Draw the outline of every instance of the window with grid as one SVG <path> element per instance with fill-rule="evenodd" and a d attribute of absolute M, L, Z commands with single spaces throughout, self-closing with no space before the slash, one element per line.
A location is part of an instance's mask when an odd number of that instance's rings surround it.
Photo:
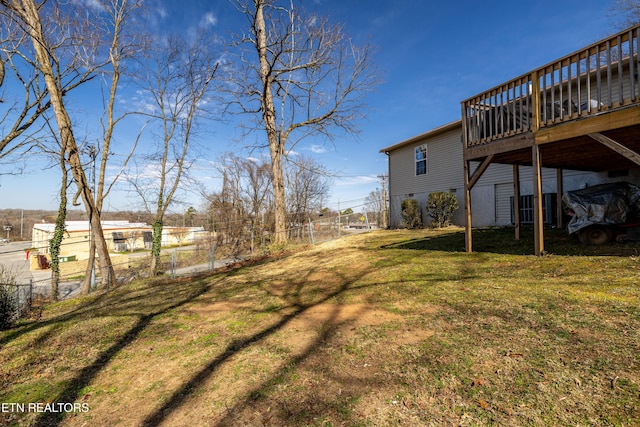
<path fill-rule="evenodd" d="M 415 148 L 416 176 L 421 175 L 427 175 L 427 144 L 423 144 Z"/>
<path fill-rule="evenodd" d="M 543 222 L 546 224 L 552 224 L 556 222 L 557 215 L 556 214 L 556 203 L 557 197 L 556 193 L 544 193 L 542 198 L 543 210 Z M 522 224 L 534 224 L 534 195 L 520 195 L 520 220 Z M 514 200 L 513 196 L 510 197 L 511 209 L 511 223 L 515 224 L 514 206 L 513 202 Z"/>

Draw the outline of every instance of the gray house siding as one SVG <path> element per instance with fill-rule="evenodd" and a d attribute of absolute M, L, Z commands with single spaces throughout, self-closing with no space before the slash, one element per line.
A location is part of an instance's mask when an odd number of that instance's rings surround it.
<path fill-rule="evenodd" d="M 462 153 L 461 130 L 457 128 L 428 140 L 422 140 L 412 143 L 393 151 L 389 156 L 390 227 L 395 228 L 402 226 L 401 209 L 401 202 L 406 199 L 417 199 L 423 216 L 423 222 L 430 222 L 425 212 L 425 204 L 429 193 L 437 191 L 455 191 L 459 198 L 459 202 L 462 202 L 463 176 L 460 172 Z M 415 149 L 422 144 L 427 144 L 427 173 L 423 175 L 416 175 Z"/>
<path fill-rule="evenodd" d="M 453 215 L 452 224 L 464 226 L 464 173 L 460 123 L 453 123 L 382 150 L 388 155 L 389 181 L 389 227 L 394 228 L 402 227 L 401 204 L 404 199 L 417 199 L 421 210 L 423 223 L 427 224 L 431 221 L 425 210 L 426 199 L 431 192 L 444 191 L 456 194 L 460 207 Z M 474 227 L 511 225 L 511 199 L 513 195 L 513 169 L 511 165 L 491 164 L 471 191 L 472 223 Z M 563 184 L 564 192 L 611 181 L 629 181 L 640 185 L 640 170 L 631 170 L 627 176 L 612 178 L 605 173 L 586 172 L 565 170 L 563 174 Z M 522 165 L 519 170 L 520 176 L 520 193 L 524 196 L 533 194 L 533 168 Z M 557 193 L 556 169 L 542 168 L 543 193 Z M 427 144 L 427 173 L 423 175 L 416 175 L 415 149 L 422 144 Z"/>
<path fill-rule="evenodd" d="M 389 174 L 394 177 L 390 182 L 390 194 L 408 194 L 423 191 L 428 187 L 430 191 L 439 191 L 433 189 L 448 190 L 453 183 L 455 187 L 463 186 L 463 178 L 457 169 L 461 166 L 462 150 L 461 134 L 459 130 L 447 133 L 436 139 L 408 145 L 395 151 L 389 159 Z M 423 143 L 427 143 L 427 174 L 416 176 L 415 148 Z"/>

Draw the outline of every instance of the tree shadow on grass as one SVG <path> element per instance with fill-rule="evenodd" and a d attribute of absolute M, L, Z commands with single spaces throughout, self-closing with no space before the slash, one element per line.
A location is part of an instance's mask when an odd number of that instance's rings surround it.
<path fill-rule="evenodd" d="M 23 322 L 9 331 L 5 331 L 0 339 L 0 347 L 24 335 L 52 325 L 54 326 L 42 334 L 34 344 L 44 341 L 58 329 L 61 324 L 70 321 L 78 321 L 103 315 L 113 316 L 142 315 L 161 309 L 166 306 L 166 302 L 158 299 L 149 297 L 152 292 L 155 297 L 162 292 L 167 292 L 172 295 L 176 294 L 174 289 L 162 289 L 169 283 L 174 282 L 167 277 L 161 277 L 152 280 L 142 287 L 120 286 L 108 293 L 104 292 L 93 293 L 83 297 L 76 307 L 58 316 L 52 317 L 46 320 L 35 320 Z M 270 257 L 254 258 L 232 264 L 216 269 L 215 275 L 227 277 L 237 274 L 240 268 L 249 265 L 257 265 L 277 260 L 280 255 Z M 178 279 L 184 281 L 194 281 L 210 277 L 211 273 L 202 273 L 190 277 Z"/>
<path fill-rule="evenodd" d="M 332 272 L 339 285 L 334 289 L 308 301 L 306 290 L 313 281 L 308 279 L 320 269 L 316 268 L 303 272 L 301 277 L 288 285 L 290 292 L 279 296 L 284 298 L 287 304 L 286 313 L 274 324 L 244 338 L 234 340 L 216 357 L 196 373 L 170 396 L 162 405 L 144 420 L 143 425 L 148 426 L 154 426 L 162 424 L 171 414 L 179 410 L 196 391 L 200 387 L 220 369 L 230 358 L 249 347 L 259 344 L 282 329 L 303 314 L 313 308 L 326 303 L 347 292 L 377 285 L 353 286 L 356 282 L 364 276 L 367 272 L 362 272 L 352 277 L 348 277 L 336 272 Z M 259 396 L 267 392 L 270 387 L 294 367 L 298 365 L 312 354 L 332 334 L 339 311 L 339 305 L 335 305 L 320 334 L 305 350 L 302 354 L 293 358 L 289 363 L 276 374 L 259 386 L 246 393 L 244 398 L 232 407 L 227 409 L 227 415 L 214 424 L 220 426 L 229 425 L 233 420 L 235 414 L 248 406 Z"/>
<path fill-rule="evenodd" d="M 104 317 L 122 317 L 133 318 L 134 323 L 119 334 L 119 338 L 63 385 L 64 389 L 47 400 L 54 402 L 77 402 L 83 392 L 114 358 L 129 346 L 133 344 L 150 325 L 162 316 L 200 298 L 230 276 L 238 274 L 238 269 L 226 273 L 219 273 L 213 276 L 171 281 L 164 280 L 139 288 L 127 289 L 108 295 L 101 295 L 65 314 L 41 323 L 31 325 L 10 337 L 3 337 L 7 341 L 47 325 L 52 326 L 37 337 L 31 344 L 35 346 L 45 346 L 48 339 L 71 322 L 80 322 L 84 319 Z M 144 420 L 144 425 L 157 425 L 165 421 L 169 415 L 179 409 L 188 397 L 223 364 L 234 355 L 274 334 L 298 316 L 315 306 L 325 303 L 348 290 L 358 289 L 353 284 L 367 272 L 361 272 L 352 277 L 339 277 L 330 289 L 324 288 L 322 293 L 309 298 L 308 278 L 316 269 L 301 273 L 299 280 L 291 281 L 291 291 L 284 298 L 288 305 L 288 309 L 278 322 L 247 337 L 235 339 L 202 369 L 196 373 L 167 399 L 164 404 Z M 60 425 L 66 417 L 64 413 L 45 412 L 38 415 L 32 424 L 39 427 Z M 242 291 L 245 284 L 222 288 L 216 298 L 229 294 L 236 294 Z M 313 353 L 313 344 L 305 354 Z M 321 335 L 317 345 L 325 339 Z M 331 332 L 329 327 L 323 336 Z M 322 264 L 319 258 L 317 264 Z"/>
<path fill-rule="evenodd" d="M 93 380 L 114 357 L 130 344 L 137 339 L 140 334 L 155 318 L 182 306 L 192 301 L 210 290 L 212 284 L 205 280 L 201 279 L 194 282 L 190 282 L 187 289 L 182 289 L 183 296 L 176 301 L 167 300 L 164 305 L 158 305 L 156 310 L 140 316 L 136 323 L 117 341 L 98 356 L 93 363 L 85 367 L 70 381 L 65 389 L 52 401 L 61 402 L 75 402 L 80 396 L 81 391 Z M 64 417 L 64 413 L 44 412 L 37 419 L 33 425 L 39 427 L 58 426 Z"/>
<path fill-rule="evenodd" d="M 309 263 L 317 267 L 299 273 L 295 279 L 288 282 L 289 292 L 276 295 L 282 298 L 286 308 L 278 321 L 244 337 L 235 339 L 179 387 L 155 410 L 145 418 L 144 425 L 157 425 L 167 421 L 170 416 L 184 406 L 188 399 L 232 357 L 245 349 L 263 342 L 270 336 L 281 330 L 297 317 L 314 307 L 327 302 L 347 292 L 366 287 L 378 287 L 383 283 L 357 284 L 368 271 L 336 271 L 329 268 L 322 269 L 322 257 L 318 256 Z M 208 292 L 217 284 L 233 273 L 207 278 L 184 280 L 180 286 L 165 290 L 161 286 L 131 293 L 125 293 L 108 301 L 98 298 L 102 303 L 92 302 L 63 320 L 79 320 L 84 316 L 134 316 L 138 319 L 121 337 L 76 375 L 54 401 L 75 402 L 82 392 L 116 355 L 135 341 L 148 326 L 161 315 L 181 307 Z M 244 394 L 228 413 L 217 425 L 226 425 L 232 422 L 234 414 L 247 409 L 259 396 L 267 394 L 278 379 L 286 377 L 288 370 L 299 365 L 323 345 L 333 332 L 337 317 L 337 310 L 327 318 L 321 334 L 298 356 L 292 357 L 289 363 L 261 384 Z M 444 235 L 407 240 L 401 243 L 384 246 L 390 249 L 441 250 L 464 238 L 464 234 L 456 232 L 452 236 Z M 58 426 L 64 418 L 62 414 L 42 413 L 36 421 L 36 426 Z M 320 271 L 331 273 L 326 278 L 331 285 L 323 285 L 322 279 L 312 278 L 312 274 Z M 310 283 L 315 288 L 320 286 L 325 292 L 309 297 Z M 222 295 L 240 292 L 241 288 L 231 287 L 222 291 Z M 498 234 L 497 241 L 507 236 Z M 332 402 L 325 402 L 327 406 Z"/>
<path fill-rule="evenodd" d="M 640 251 L 640 242 L 611 243 L 599 246 L 582 245 L 576 239 L 568 235 L 565 229 L 547 228 L 544 230 L 545 244 L 545 253 L 549 254 L 571 256 L 637 256 Z M 473 251 L 511 255 L 534 255 L 534 235 L 532 227 L 522 227 L 520 240 L 515 240 L 515 230 L 511 227 L 489 227 L 472 230 Z M 433 234 L 382 246 L 381 249 L 397 249 L 465 252 L 465 234 L 463 229 L 450 232 Z"/>
<path fill-rule="evenodd" d="M 314 340 L 310 343 L 299 353 L 288 360 L 270 377 L 248 391 L 232 406 L 226 408 L 226 413 L 216 420 L 215 427 L 222 427 L 234 424 L 235 420 L 243 418 L 247 410 L 258 414 L 263 425 L 276 425 L 280 422 L 292 422 L 298 425 L 308 425 L 315 420 L 330 416 L 331 412 L 346 416 L 345 407 L 349 402 L 357 401 L 358 397 L 364 394 L 371 388 L 377 388 L 376 385 L 382 386 L 382 380 L 371 378 L 357 378 L 353 377 L 334 379 L 341 383 L 340 395 L 331 400 L 324 398 L 317 393 L 307 394 L 296 394 L 294 399 L 279 398 L 275 408 L 269 398 L 270 394 L 277 391 L 277 386 L 290 380 L 296 376 L 295 371 L 302 368 L 306 361 L 315 356 L 322 353 L 322 349 L 336 334 L 340 326 L 347 322 L 340 319 L 341 307 L 335 303 L 328 316 L 324 319 L 320 332 Z M 331 364 L 327 363 L 327 372 Z M 271 422 L 274 417 L 275 424 Z"/>
<path fill-rule="evenodd" d="M 238 273 L 238 267 L 252 263 L 248 261 L 243 264 L 221 269 L 214 276 L 202 275 L 196 277 L 173 280 L 166 278 L 157 279 L 147 285 L 136 288 L 123 288 L 111 294 L 98 295 L 74 310 L 46 321 L 30 325 L 5 338 L 4 341 L 9 341 L 21 335 L 48 325 L 53 325 L 33 341 L 32 347 L 45 346 L 47 339 L 70 322 L 79 322 L 93 318 L 133 317 L 137 319 L 133 325 L 121 335 L 119 339 L 99 354 L 97 358 L 78 373 L 56 397 L 48 400 L 56 402 L 76 402 L 81 393 L 115 356 L 136 340 L 145 329 L 157 318 L 189 303 L 208 292 L 217 284 Z M 45 412 L 40 414 L 32 425 L 41 427 L 59 425 L 64 418 L 65 413 Z"/>

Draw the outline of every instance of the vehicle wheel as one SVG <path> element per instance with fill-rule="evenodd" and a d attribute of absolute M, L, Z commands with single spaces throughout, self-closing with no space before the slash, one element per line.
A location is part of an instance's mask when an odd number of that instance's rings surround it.
<path fill-rule="evenodd" d="M 610 242 L 613 237 L 613 232 L 609 227 L 597 225 L 593 225 L 583 229 L 579 233 L 579 237 L 580 241 L 584 244 L 595 245 L 602 245 L 606 243 Z"/>

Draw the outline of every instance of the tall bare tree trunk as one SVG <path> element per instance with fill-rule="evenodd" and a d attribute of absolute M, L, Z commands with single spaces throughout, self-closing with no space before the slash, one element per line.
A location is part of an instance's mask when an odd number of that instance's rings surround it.
<path fill-rule="evenodd" d="M 272 149 L 271 160 L 272 177 L 274 194 L 275 234 L 275 238 L 274 243 L 279 244 L 287 241 L 286 224 L 286 214 L 285 183 L 282 163 L 283 163 L 282 145 L 280 145 Z"/>
<path fill-rule="evenodd" d="M 50 252 L 52 260 L 51 264 L 52 274 L 52 280 L 51 295 L 54 302 L 58 300 L 60 273 L 60 259 L 59 261 L 60 247 L 64 236 L 67 208 L 67 194 L 68 175 L 66 167 L 65 154 L 63 149 L 61 149 L 60 158 L 60 164 L 62 175 L 60 193 L 60 198 L 59 209 L 55 225 L 54 235 L 50 242 Z"/>
<path fill-rule="evenodd" d="M 250 19 L 251 37 L 241 37 L 237 40 L 242 44 L 247 43 L 257 54 L 257 60 L 249 62 L 243 53 L 240 58 L 246 72 L 233 79 L 239 87 L 235 93 L 241 101 L 239 105 L 243 113 L 260 114 L 260 122 L 266 132 L 271 162 L 275 220 L 275 243 L 281 243 L 287 240 L 287 210 L 291 215 L 291 206 L 286 204 L 283 162 L 288 150 L 292 149 L 303 139 L 312 135 L 319 135 L 333 140 L 333 129 L 356 133 L 355 121 L 363 115 L 364 108 L 360 101 L 366 93 L 376 85 L 377 77 L 375 67 L 371 61 L 370 47 L 359 48 L 353 44 L 351 38 L 345 36 L 340 26 L 330 25 L 327 20 L 314 15 L 306 16 L 294 6 L 294 2 L 263 0 L 232 0 L 236 7 Z"/>
<path fill-rule="evenodd" d="M 275 211 L 275 236 L 274 243 L 278 244 L 286 242 L 286 209 L 284 176 L 282 166 L 285 140 L 279 134 L 276 123 L 276 117 L 271 86 L 272 82 L 271 71 L 268 60 L 266 30 L 263 10 L 264 6 L 264 0 L 255 0 L 256 9 L 255 24 L 257 36 L 256 43 L 260 64 L 260 74 L 263 92 L 261 97 L 262 105 L 262 113 L 268 140 L 270 152 Z"/>
<path fill-rule="evenodd" d="M 34 47 L 36 58 L 44 78 L 51 102 L 63 149 L 67 155 L 72 174 L 84 203 L 89 219 L 96 245 L 103 285 L 115 281 L 115 276 L 101 225 L 100 216 L 97 211 L 92 193 L 82 166 L 78 148 L 73 134 L 71 121 L 62 99 L 62 92 L 57 83 L 51 60 L 42 28 L 38 9 L 33 0 L 17 0 L 13 0 L 13 5 L 17 13 L 20 13 L 25 23 Z"/>
<path fill-rule="evenodd" d="M 166 44 L 149 46 L 143 54 L 147 61 L 147 79 L 145 88 L 153 99 L 158 112 L 153 117 L 160 122 L 162 129 L 161 143 L 158 150 L 150 157 L 159 166 L 157 176 L 145 181 L 144 177 L 129 181 L 138 192 L 149 214 L 154 212 L 151 269 L 153 275 L 161 273 L 160 258 L 164 217 L 188 172 L 192 163 L 190 159 L 190 144 L 196 130 L 198 120 L 202 115 L 213 79 L 219 64 L 217 57 L 211 49 L 212 43 L 205 33 L 200 33 L 194 41 L 177 36 L 168 38 Z"/>
<path fill-rule="evenodd" d="M 162 235 L 163 225 L 162 216 L 164 215 L 157 214 L 156 219 L 153 225 L 153 233 L 152 242 L 151 259 L 150 270 L 153 275 L 158 275 L 162 273 L 161 257 L 162 243 Z"/>
<path fill-rule="evenodd" d="M 95 265 L 96 245 L 96 241 L 95 237 L 92 233 L 89 243 L 89 254 L 85 271 L 85 277 L 81 284 L 81 294 L 85 295 L 91 292 L 91 288 L 94 284 L 92 279 L 95 278 Z M 92 198 L 96 204 L 95 208 L 97 211 L 97 216 L 100 217 L 101 207 L 101 203 L 100 205 L 101 198 Z M 93 175 L 95 180 L 95 153 L 92 148 L 91 155 L 92 159 Z"/>
<path fill-rule="evenodd" d="M 81 294 L 85 295 L 91 292 L 91 279 L 93 272 L 95 261 L 96 250 L 95 239 L 91 239 L 89 246 L 89 254 L 87 262 L 87 266 L 85 270 L 85 277 L 81 284 Z"/>
<path fill-rule="evenodd" d="M 106 115 L 106 123 L 102 122 L 103 132 L 102 151 L 99 163 L 99 175 L 96 183 L 96 159 L 98 155 L 97 150 L 92 152 L 94 185 L 94 195 L 96 215 L 101 217 L 104 201 L 111 189 L 130 160 L 137 145 L 137 139 L 123 164 L 121 171 L 116 175 L 111 184 L 106 186 L 108 160 L 111 155 L 111 144 L 115 126 L 126 114 L 116 117 L 114 113 L 119 84 L 122 73 L 121 66 L 124 60 L 135 50 L 131 48 L 133 40 L 122 34 L 129 17 L 142 5 L 142 0 L 113 0 L 109 2 L 110 11 L 113 21 L 108 23 L 113 25 L 111 45 L 109 47 L 109 58 L 108 63 L 112 68 L 110 87 L 105 111 Z M 91 281 L 94 274 L 96 247 L 94 238 L 90 241 L 89 258 L 86 270 L 85 278 L 82 284 L 82 294 L 90 293 Z"/>

